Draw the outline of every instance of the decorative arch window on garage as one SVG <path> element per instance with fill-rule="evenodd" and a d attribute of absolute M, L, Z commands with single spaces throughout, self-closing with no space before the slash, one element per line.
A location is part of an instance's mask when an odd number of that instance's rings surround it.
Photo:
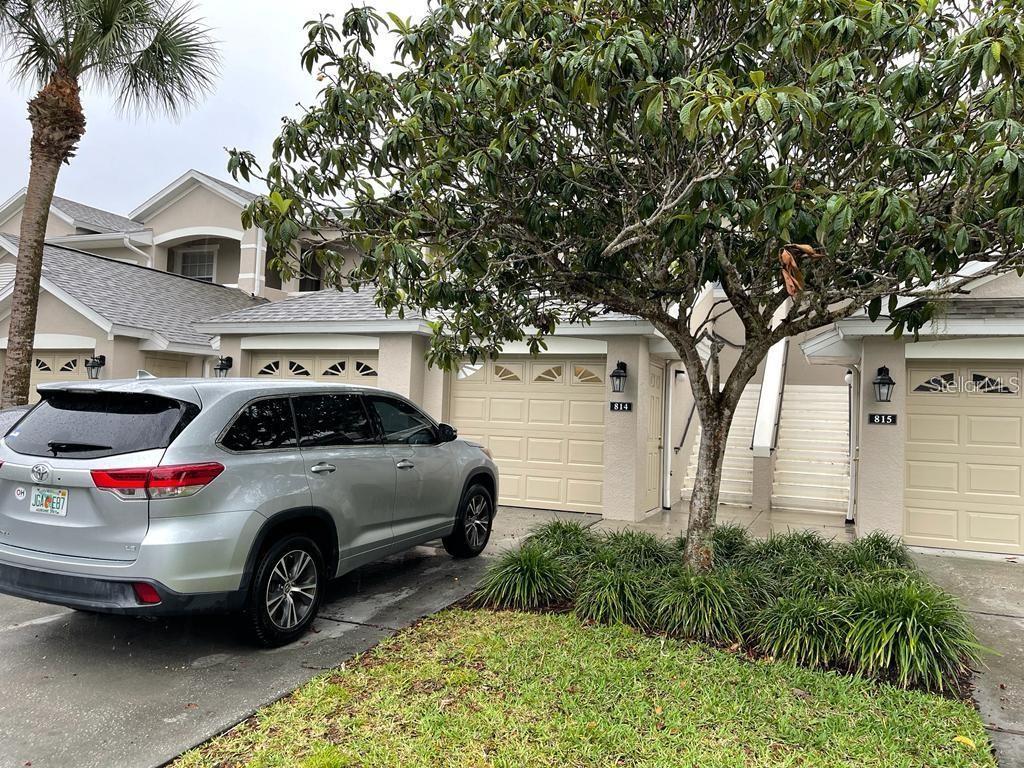
<path fill-rule="evenodd" d="M 363 379 L 377 377 L 377 357 L 369 355 L 340 355 L 335 353 L 308 356 L 302 355 L 266 355 L 254 357 L 252 367 L 253 375 L 257 377 L 292 378 L 312 379 L 330 381 Z"/>

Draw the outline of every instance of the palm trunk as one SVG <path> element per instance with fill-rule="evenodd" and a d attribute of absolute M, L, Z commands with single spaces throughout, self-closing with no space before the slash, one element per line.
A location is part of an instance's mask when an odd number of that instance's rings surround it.
<path fill-rule="evenodd" d="M 689 516 L 684 560 L 691 569 L 702 572 L 711 570 L 713 566 L 712 536 L 716 520 L 722 472 L 728 435 L 732 420 L 733 411 L 724 406 L 706 408 L 710 413 L 702 414 L 702 429 L 699 448 L 697 469 L 689 505 Z"/>
<path fill-rule="evenodd" d="M 29 119 L 32 125 L 31 168 L 22 216 L 16 272 L 12 297 L 7 347 L 0 400 L 0 408 L 28 403 L 32 359 L 46 228 L 51 204 L 61 164 L 69 160 L 85 129 L 77 82 L 65 73 L 58 72 L 29 104 Z"/>

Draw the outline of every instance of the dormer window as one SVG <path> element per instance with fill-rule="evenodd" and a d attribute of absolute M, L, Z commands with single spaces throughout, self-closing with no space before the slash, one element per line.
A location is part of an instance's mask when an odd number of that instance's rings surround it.
<path fill-rule="evenodd" d="M 216 260 L 218 245 L 193 245 L 176 248 L 174 252 L 176 272 L 181 275 L 206 282 L 214 282 Z"/>

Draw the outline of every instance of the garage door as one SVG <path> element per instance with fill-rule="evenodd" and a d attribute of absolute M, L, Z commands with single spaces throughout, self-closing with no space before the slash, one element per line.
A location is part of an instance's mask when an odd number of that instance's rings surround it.
<path fill-rule="evenodd" d="M 154 376 L 162 378 L 178 378 L 187 376 L 188 360 L 183 358 L 176 358 L 160 356 L 147 356 L 144 361 L 144 369 Z"/>
<path fill-rule="evenodd" d="M 378 365 L 378 355 L 376 351 L 370 353 L 324 352 L 290 352 L 282 351 L 254 354 L 252 358 L 251 375 L 255 377 L 313 379 L 317 380 L 375 385 Z"/>
<path fill-rule="evenodd" d="M 461 436 L 481 442 L 491 450 L 500 469 L 500 503 L 515 506 L 562 510 L 600 512 L 602 504 L 602 488 L 606 371 L 604 358 L 546 359 L 503 357 L 499 361 L 463 366 L 456 375 L 452 386 L 451 419 Z"/>
<path fill-rule="evenodd" d="M 909 544 L 1001 553 L 1022 553 L 1022 479 L 1024 475 L 1024 444 L 1022 438 L 1024 419 L 1020 366 L 957 362 L 908 367 L 908 380 L 905 470 L 905 535 Z"/>
<path fill-rule="evenodd" d="M 30 380 L 30 402 L 35 403 L 39 398 L 35 388 L 40 384 L 58 382 L 81 380 L 87 379 L 87 372 L 84 364 L 86 360 L 92 353 L 83 351 L 38 351 L 33 354 L 33 362 Z"/>

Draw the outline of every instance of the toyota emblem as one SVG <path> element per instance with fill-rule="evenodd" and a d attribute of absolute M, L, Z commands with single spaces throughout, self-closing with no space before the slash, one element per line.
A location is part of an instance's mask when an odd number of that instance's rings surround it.
<path fill-rule="evenodd" d="M 31 477 L 36 482 L 43 482 L 49 477 L 50 469 L 46 464 L 37 464 L 31 468 Z"/>

